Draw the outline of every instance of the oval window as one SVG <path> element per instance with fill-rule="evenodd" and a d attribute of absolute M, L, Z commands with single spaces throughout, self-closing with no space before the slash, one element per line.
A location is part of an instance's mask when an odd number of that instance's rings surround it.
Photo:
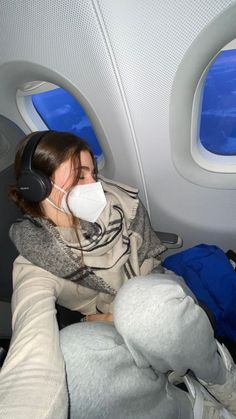
<path fill-rule="evenodd" d="M 236 155 L 236 126 L 235 122 L 236 114 L 236 49 L 222 50 L 210 67 L 204 82 L 202 103 L 200 127 L 200 142 L 205 149 L 212 153 L 223 156 L 232 156 Z"/>

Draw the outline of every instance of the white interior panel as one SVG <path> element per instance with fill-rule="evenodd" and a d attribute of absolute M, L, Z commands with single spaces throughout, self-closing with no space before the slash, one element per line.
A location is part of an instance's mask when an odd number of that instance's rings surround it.
<path fill-rule="evenodd" d="M 195 41 L 210 25 L 230 8 L 234 11 L 236 2 L 232 0 L 179 0 L 174 2 L 170 0 L 60 0 L 17 1 L 13 0 L 1 0 L 0 67 L 0 83 L 2 93 L 0 99 L 0 113 L 11 119 L 27 132 L 28 128 L 18 110 L 15 98 L 16 91 L 22 83 L 38 80 L 45 80 L 66 88 L 83 104 L 91 119 L 105 153 L 106 161 L 104 175 L 138 186 L 145 204 L 150 207 L 152 223 L 156 229 L 176 232 L 182 235 L 186 247 L 200 242 L 215 243 L 226 249 L 234 247 L 236 228 L 235 218 L 236 194 L 233 189 L 218 189 L 197 185 L 176 170 L 171 154 L 170 130 L 172 114 L 183 105 L 181 91 L 171 110 L 170 106 L 175 77 L 186 55 Z M 224 27 L 220 27 L 220 33 L 224 33 Z M 197 84 L 193 77 L 193 88 Z M 191 87 L 191 73 L 188 82 Z M 187 129 L 185 135 L 190 135 Z"/>

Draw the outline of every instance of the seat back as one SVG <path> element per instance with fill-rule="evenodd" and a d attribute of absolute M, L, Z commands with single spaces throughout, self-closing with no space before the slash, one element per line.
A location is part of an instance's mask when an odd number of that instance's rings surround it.
<path fill-rule="evenodd" d="M 23 131 L 14 123 L 0 114 L 0 250 L 0 301 L 10 301 L 12 293 L 12 264 L 17 255 L 17 251 L 9 238 L 9 229 L 11 224 L 20 216 L 20 212 L 8 197 L 8 190 L 10 185 L 14 182 L 13 165 L 16 145 L 25 135 Z"/>

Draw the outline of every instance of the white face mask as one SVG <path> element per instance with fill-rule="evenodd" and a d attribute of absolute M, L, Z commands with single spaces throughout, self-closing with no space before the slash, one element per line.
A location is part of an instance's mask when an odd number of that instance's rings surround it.
<path fill-rule="evenodd" d="M 101 214 L 107 203 L 107 201 L 102 187 L 101 182 L 87 184 L 74 186 L 71 190 L 67 192 L 63 189 L 54 184 L 57 189 L 65 193 L 62 199 L 61 204 L 61 210 L 69 214 L 73 213 L 75 217 L 91 222 L 95 222 Z M 53 204 L 50 200 L 48 201 Z"/>

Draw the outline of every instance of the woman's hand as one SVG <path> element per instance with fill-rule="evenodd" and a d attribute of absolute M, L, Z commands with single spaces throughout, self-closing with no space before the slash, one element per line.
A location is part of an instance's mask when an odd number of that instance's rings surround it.
<path fill-rule="evenodd" d="M 111 321 L 112 323 L 113 319 L 113 315 L 110 313 L 106 313 L 108 314 L 98 314 L 86 315 L 85 317 L 85 321 Z"/>

